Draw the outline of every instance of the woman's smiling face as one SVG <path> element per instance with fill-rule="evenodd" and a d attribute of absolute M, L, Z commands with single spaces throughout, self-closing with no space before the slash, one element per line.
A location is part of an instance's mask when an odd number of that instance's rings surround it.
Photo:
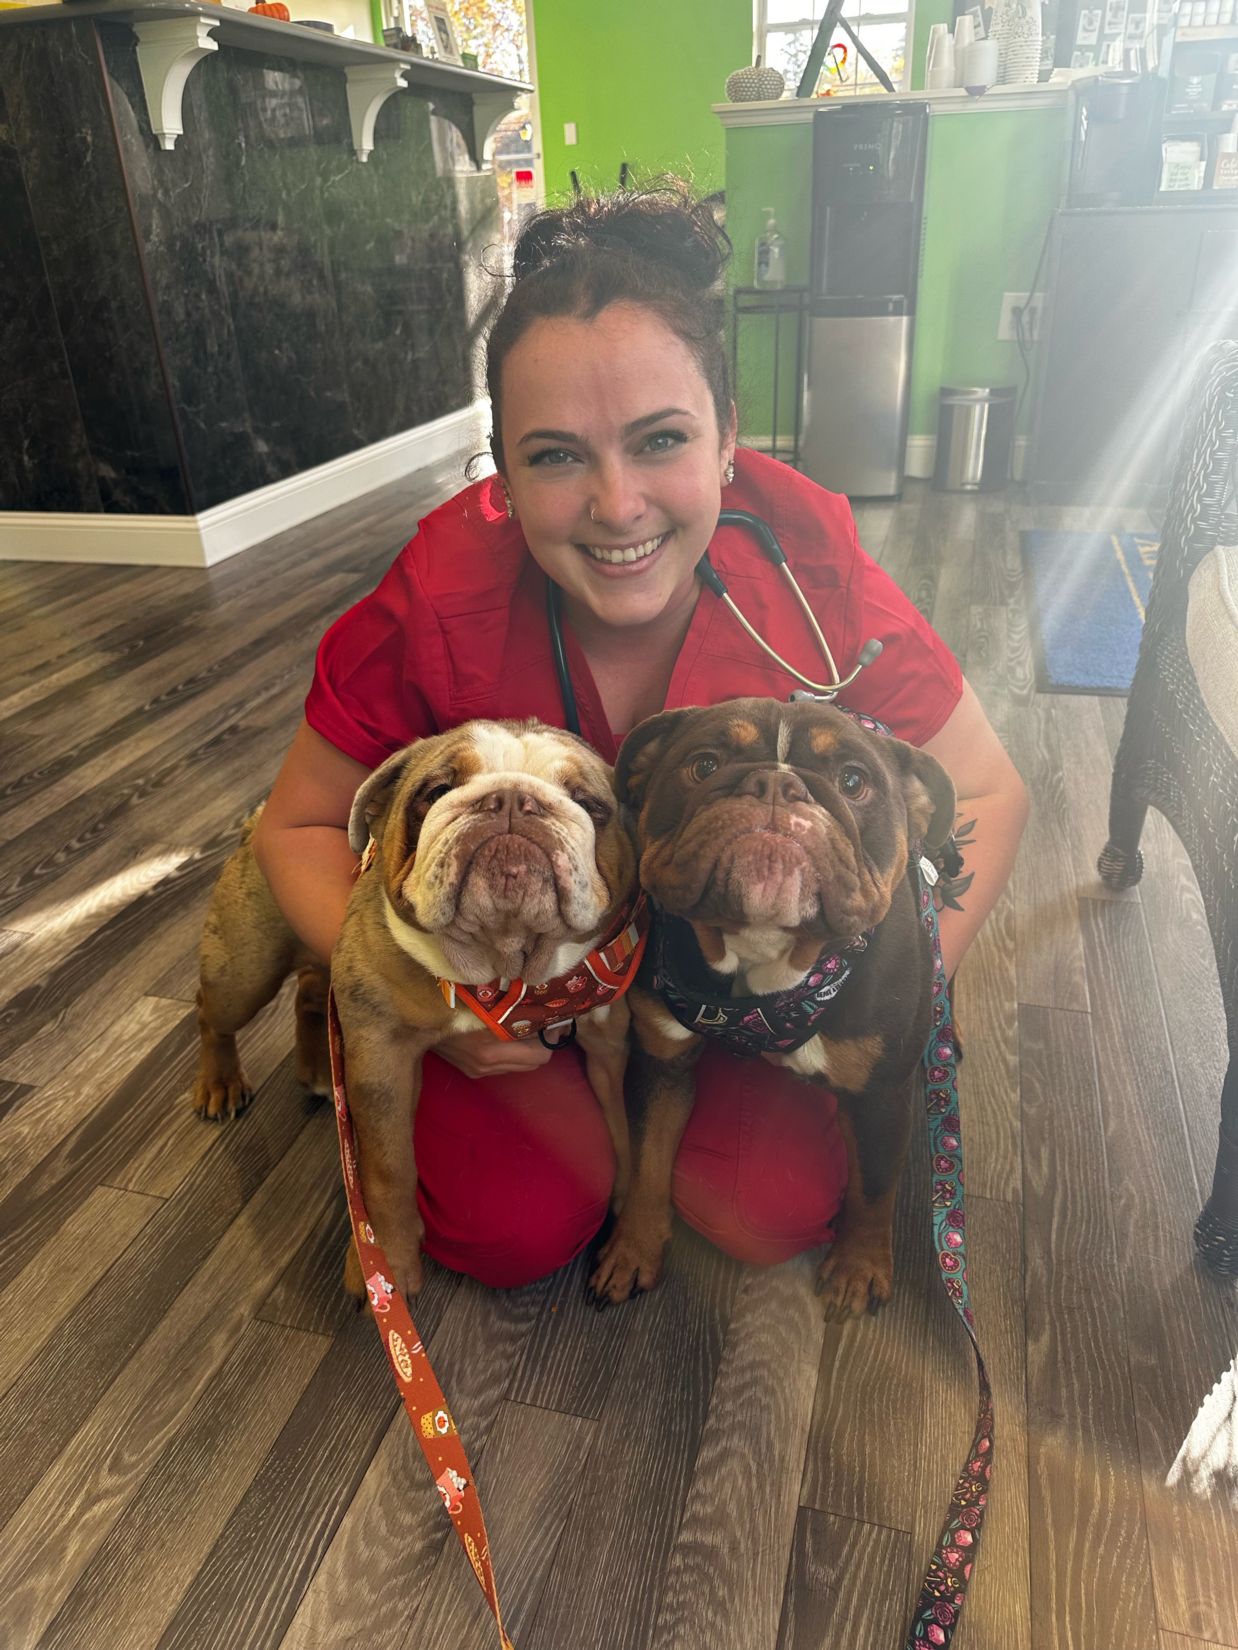
<path fill-rule="evenodd" d="M 534 322 L 512 348 L 502 368 L 501 430 L 506 480 L 532 557 L 574 605 L 614 628 L 646 624 L 692 595 L 694 567 L 709 545 L 720 509 L 723 475 L 735 445 L 734 410 L 727 430 L 720 432 L 710 388 L 688 346 L 652 312 L 635 304 L 615 303 L 591 320 L 563 317 Z"/>

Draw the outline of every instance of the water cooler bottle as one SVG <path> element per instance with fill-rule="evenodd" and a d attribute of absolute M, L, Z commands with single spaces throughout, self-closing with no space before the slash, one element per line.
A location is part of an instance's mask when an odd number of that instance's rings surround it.
<path fill-rule="evenodd" d="M 924 182 L 928 107 L 924 104 L 876 97 L 826 107 L 814 114 L 813 211 L 808 354 L 801 469 L 820 484 L 853 497 L 897 497 L 902 491 Z"/>

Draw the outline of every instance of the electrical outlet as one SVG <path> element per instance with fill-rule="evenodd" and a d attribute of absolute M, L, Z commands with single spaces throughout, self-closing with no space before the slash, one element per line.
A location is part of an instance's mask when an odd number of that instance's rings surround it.
<path fill-rule="evenodd" d="M 564 127 L 564 145 L 569 146 L 577 144 L 577 127 L 576 122 L 565 122 Z"/>
<path fill-rule="evenodd" d="M 1022 314 L 1023 336 L 1026 342 L 1035 342 L 1039 336 L 1043 302 L 1043 293 L 1029 294 L 1006 291 L 1003 295 L 1001 312 L 997 334 L 998 341 L 1017 342 L 1016 315 Z"/>

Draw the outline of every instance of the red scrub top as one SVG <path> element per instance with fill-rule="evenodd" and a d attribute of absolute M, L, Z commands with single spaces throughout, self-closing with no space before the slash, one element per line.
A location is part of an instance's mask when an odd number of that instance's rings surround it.
<path fill-rule="evenodd" d="M 375 591 L 342 616 L 324 636 L 305 710 L 309 724 L 335 746 L 369 768 L 417 737 L 449 729 L 472 717 L 565 720 L 547 628 L 544 576 L 528 554 L 518 523 L 508 522 L 498 481 L 489 480 L 464 490 L 424 519 Z M 418 1194 L 428 1254 L 493 1286 L 511 1287 L 560 1267 L 588 1243 L 605 1215 L 614 1169 L 609 1138 L 577 1051 L 569 1048 L 535 1071 L 472 1080 L 428 1053 L 415 1122 Z M 673 1205 L 687 1222 L 741 1261 L 771 1263 L 830 1239 L 846 1183 L 847 1160 L 833 1095 L 761 1061 L 740 1060 L 712 1046 L 701 1055 L 696 1098 L 674 1165 Z M 942 727 L 961 695 L 961 674 L 952 654 L 893 582 L 860 549 L 848 503 L 777 462 L 741 448 L 724 502 L 770 522 L 845 675 L 871 636 L 885 649 L 845 693 L 847 705 L 877 717 L 910 742 L 923 744 Z M 745 694 L 785 697 L 800 684 L 763 655 L 719 601 L 703 590 L 672 675 L 666 706 L 702 705 Z M 710 556 L 743 613 L 776 650 L 816 681 L 828 674 L 814 638 L 783 578 L 744 528 L 725 528 L 714 534 Z M 563 627 L 583 735 L 610 761 L 617 749 L 585 660 L 568 625 Z"/>
<path fill-rule="evenodd" d="M 336 747 L 371 769 L 411 740 L 451 728 L 470 718 L 537 718 L 562 727 L 565 719 L 547 627 L 544 575 L 528 553 L 518 522 L 508 520 L 499 481 L 492 478 L 467 488 L 427 516 L 374 591 L 339 618 L 322 639 L 305 714 L 311 726 Z M 954 656 L 900 589 L 860 548 L 849 504 L 783 464 L 741 447 L 735 454 L 736 477 L 724 494 L 724 507 L 747 510 L 771 523 L 844 676 L 868 638 L 881 640 L 884 651 L 843 694 L 845 704 L 885 722 L 901 738 L 922 745 L 940 730 L 960 698 L 962 673 Z M 702 591 L 670 681 L 666 709 L 750 695 L 784 698 L 801 685 L 759 650 L 716 596 Z M 781 575 L 745 528 L 725 527 L 714 533 L 709 556 L 742 612 L 773 648 L 815 681 L 829 676 L 812 633 Z M 564 635 L 583 736 L 610 762 L 618 750 L 583 654 L 566 622 Z"/>

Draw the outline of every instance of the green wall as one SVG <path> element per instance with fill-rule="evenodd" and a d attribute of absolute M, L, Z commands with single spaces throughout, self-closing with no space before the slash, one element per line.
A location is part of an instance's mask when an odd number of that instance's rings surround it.
<path fill-rule="evenodd" d="M 954 0 L 916 0 L 913 25 L 913 36 L 911 52 L 911 75 L 907 90 L 920 90 L 924 88 L 926 54 L 930 26 L 941 21 L 953 26 L 954 12 Z"/>
<path fill-rule="evenodd" d="M 602 0 L 530 0 L 534 16 L 538 85 L 547 199 L 552 202 L 570 191 L 569 171 L 575 167 L 583 184 L 613 188 L 624 159 L 633 167 L 634 181 L 667 170 L 693 179 L 702 194 L 724 186 L 724 131 L 709 105 L 725 100 L 725 80 L 732 71 L 752 60 L 752 0 Z M 565 122 L 577 124 L 578 143 L 569 147 L 562 142 Z"/>
<path fill-rule="evenodd" d="M 1023 384 L 1023 372 L 1017 345 L 996 340 L 1004 291 L 1029 291 L 1052 212 L 1060 197 L 1066 122 L 1063 106 L 1004 112 L 986 109 L 930 121 L 930 147 L 909 423 L 911 433 L 935 434 L 938 390 L 946 384 Z M 1030 415 L 1030 401 L 1023 408 L 1023 425 Z"/>
<path fill-rule="evenodd" d="M 1049 219 L 1060 193 L 1066 109 L 1059 103 L 1040 109 L 1004 110 L 994 104 L 931 119 L 919 298 L 917 308 L 909 433 L 935 435 L 938 390 L 950 383 L 1020 384 L 1022 372 L 1017 346 L 996 339 L 1003 292 L 1029 290 Z M 811 225 L 811 124 L 727 129 L 727 225 L 735 246 L 734 283 L 751 284 L 755 240 L 763 221 L 762 207 L 772 206 L 787 244 L 789 282 L 807 280 Z M 750 319 L 742 330 L 737 391 L 741 429 L 751 436 L 769 433 L 770 353 L 768 323 Z M 790 431 L 793 405 L 789 384 L 780 396 L 779 431 Z M 789 346 L 783 369 L 791 365 Z"/>

